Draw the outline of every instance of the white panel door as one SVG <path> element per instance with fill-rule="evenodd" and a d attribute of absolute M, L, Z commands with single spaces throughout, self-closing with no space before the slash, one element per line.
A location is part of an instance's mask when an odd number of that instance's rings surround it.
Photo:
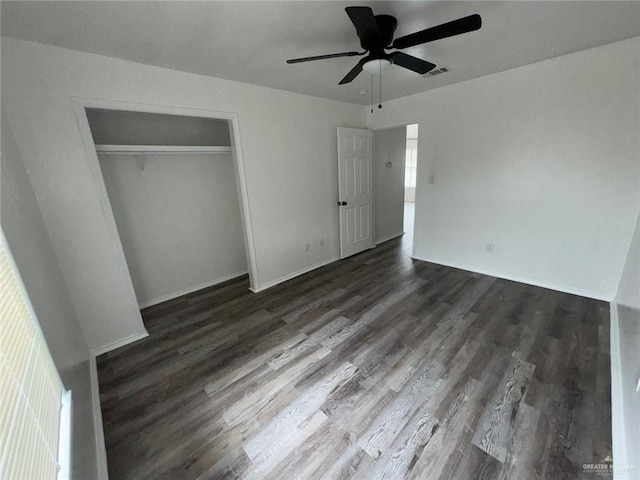
<path fill-rule="evenodd" d="M 340 212 L 340 245 L 341 259 L 373 247 L 372 221 L 373 217 L 372 202 L 372 132 L 364 129 L 338 128 L 338 152 L 339 194 L 338 205 Z"/>

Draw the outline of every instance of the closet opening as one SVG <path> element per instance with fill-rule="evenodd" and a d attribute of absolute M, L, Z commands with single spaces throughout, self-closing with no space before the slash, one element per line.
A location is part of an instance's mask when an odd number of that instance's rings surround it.
<path fill-rule="evenodd" d="M 235 143 L 233 119 L 187 115 L 87 107 L 85 112 L 107 198 L 135 294 L 140 310 L 248 274 L 252 286 L 252 257 L 249 248 L 250 225 L 246 213 L 246 189 Z"/>

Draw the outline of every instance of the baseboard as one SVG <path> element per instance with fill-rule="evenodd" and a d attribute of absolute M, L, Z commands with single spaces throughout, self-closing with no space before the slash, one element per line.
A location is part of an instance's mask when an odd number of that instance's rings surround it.
<path fill-rule="evenodd" d="M 89 361 L 90 367 L 91 394 L 92 400 L 92 408 L 94 428 L 95 444 L 98 480 L 108 480 L 107 458 L 104 437 L 104 431 L 102 418 L 97 365 L 95 356 L 91 356 Z"/>
<path fill-rule="evenodd" d="M 174 299 L 181 296 L 206 288 L 222 283 L 247 274 L 249 270 L 245 270 L 221 277 L 211 281 L 206 282 L 172 293 L 146 301 L 139 303 L 139 308 L 141 309 L 145 308 Z"/>
<path fill-rule="evenodd" d="M 73 421 L 73 398 L 71 390 L 66 390 L 62 397 L 61 402 L 59 430 L 59 438 L 57 458 L 59 468 L 56 480 L 71 480 L 73 477 Z"/>
<path fill-rule="evenodd" d="M 611 381 L 611 402 L 612 414 L 611 418 L 612 430 L 612 456 L 614 459 L 614 465 L 627 465 L 626 444 L 626 436 L 624 420 L 623 394 L 622 389 L 621 364 L 619 338 L 619 324 L 617 303 L 613 300 L 610 304 L 610 359 Z M 626 478 L 624 474 L 618 474 L 614 469 L 614 475 L 616 480 Z"/>
<path fill-rule="evenodd" d="M 412 254 L 413 259 L 464 270 L 504 279 L 561 292 L 608 302 L 613 298 L 598 293 L 576 289 L 559 285 L 539 281 L 517 276 L 504 274 L 500 272 L 490 271 L 492 270 L 451 262 L 446 260 L 422 258 Z"/>
<path fill-rule="evenodd" d="M 144 333 L 140 333 L 134 334 L 101 347 L 91 350 L 91 354 L 93 357 L 97 357 L 108 352 L 142 339 L 147 337 L 149 334 L 145 331 Z"/>
<path fill-rule="evenodd" d="M 625 421 L 625 409 L 624 400 L 622 362 L 620 342 L 621 335 L 620 322 L 617 302 L 613 300 L 610 304 L 610 357 L 611 379 L 611 407 L 612 443 L 612 456 L 614 460 L 614 469 L 613 476 L 614 480 L 631 480 L 639 478 L 632 473 L 637 472 L 638 466 L 631 463 L 635 460 L 629 457 L 636 453 L 630 450 L 626 440 L 634 435 L 627 430 L 629 421 Z"/>
<path fill-rule="evenodd" d="M 403 230 L 402 232 L 396 233 L 392 235 L 376 240 L 375 245 L 378 245 L 388 241 L 399 237 L 404 235 L 405 233 Z"/>
<path fill-rule="evenodd" d="M 339 257 L 335 257 L 330 259 L 306 268 L 297 271 L 261 285 L 256 288 L 250 288 L 251 292 L 257 293 L 294 278 L 309 272 L 327 265 L 336 261 L 340 259 Z"/>

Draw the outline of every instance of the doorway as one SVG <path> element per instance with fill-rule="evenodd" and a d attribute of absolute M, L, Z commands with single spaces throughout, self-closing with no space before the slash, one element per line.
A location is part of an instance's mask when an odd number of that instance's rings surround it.
<path fill-rule="evenodd" d="M 415 209 L 416 183 L 417 173 L 418 143 L 418 124 L 411 124 L 406 126 L 406 141 L 405 164 L 404 187 L 404 225 L 405 239 L 409 242 L 413 243 L 414 231 Z"/>
<path fill-rule="evenodd" d="M 406 132 L 405 126 L 374 131 L 374 205 L 375 241 L 376 245 L 380 244 L 404 235 L 403 222 L 404 212 L 403 208 L 406 144 Z"/>
<path fill-rule="evenodd" d="M 373 131 L 357 129 L 338 129 L 338 146 L 339 193 L 338 204 L 340 216 L 341 247 L 344 239 L 351 239 L 351 243 L 358 246 L 358 252 L 397 238 L 402 236 L 402 249 L 410 256 L 412 252 L 414 229 L 417 162 L 418 124 L 408 125 Z M 368 208 L 369 199 L 366 203 L 366 214 L 353 214 L 351 219 L 353 224 L 350 229 L 348 212 L 354 212 L 353 206 L 359 206 L 363 201 L 355 202 L 347 198 L 350 185 L 360 193 L 368 193 L 368 184 L 372 181 L 373 201 L 373 208 Z M 371 136 L 373 140 L 373 152 L 370 170 L 368 166 L 370 160 L 364 161 L 370 154 L 370 148 L 363 153 L 356 153 L 357 146 L 367 145 Z M 373 225 L 373 243 L 370 243 L 370 223 L 372 219 Z M 356 252 L 349 252 L 346 256 L 341 248 L 343 258 Z"/>
<path fill-rule="evenodd" d="M 418 124 L 411 124 L 380 130 L 374 131 L 374 209 L 376 245 L 402 236 L 403 251 L 412 254 L 412 248 L 414 227 L 417 160 Z"/>

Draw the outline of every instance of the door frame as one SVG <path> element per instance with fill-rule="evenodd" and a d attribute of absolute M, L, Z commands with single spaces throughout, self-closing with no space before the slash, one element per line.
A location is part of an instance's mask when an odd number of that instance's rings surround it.
<path fill-rule="evenodd" d="M 128 286 L 131 301 L 138 305 L 138 301 L 136 296 L 124 253 L 120 237 L 100 166 L 96 149 L 86 112 L 87 108 L 124 111 L 207 118 L 226 120 L 229 126 L 232 144 L 231 148 L 240 206 L 241 221 L 251 290 L 260 285 L 256 257 L 256 252 L 243 153 L 240 131 L 239 118 L 237 113 L 154 104 L 148 104 L 78 97 L 72 97 L 73 106 L 78 122 L 80 132 L 88 160 L 88 165 L 92 175 L 112 246 L 117 257 L 127 275 L 123 280 Z"/>

